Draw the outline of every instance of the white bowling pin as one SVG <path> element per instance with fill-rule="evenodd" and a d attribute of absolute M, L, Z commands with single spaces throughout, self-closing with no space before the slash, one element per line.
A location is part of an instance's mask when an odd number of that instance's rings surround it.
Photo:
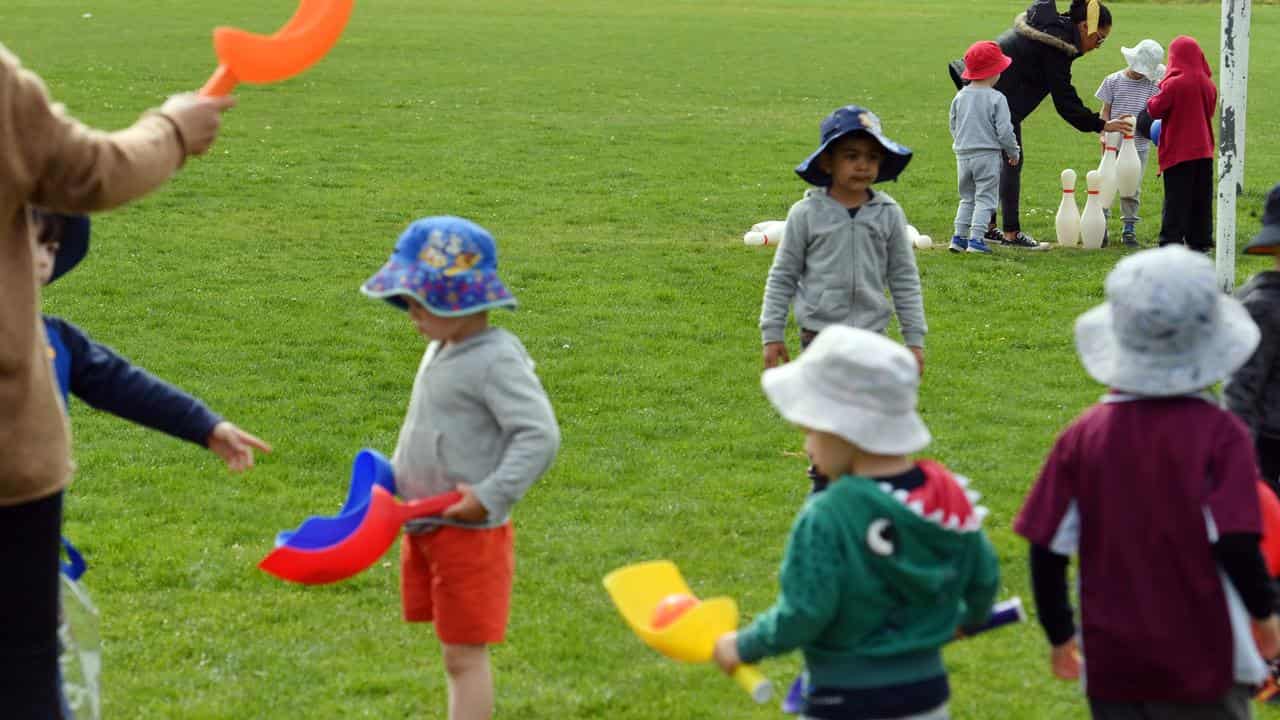
<path fill-rule="evenodd" d="M 1100 171 L 1094 170 L 1087 173 L 1086 179 L 1088 190 L 1088 197 L 1080 221 L 1080 232 L 1083 248 L 1088 249 L 1097 249 L 1101 248 L 1104 235 L 1106 231 L 1106 219 L 1103 213 L 1100 197 L 1102 178 Z"/>
<path fill-rule="evenodd" d="M 755 225 L 744 236 L 744 243 L 748 245 L 765 246 L 776 246 L 780 244 L 785 226 L 785 221 L 765 221 Z"/>
<path fill-rule="evenodd" d="M 1103 209 L 1109 210 L 1113 203 L 1117 187 L 1116 162 L 1120 133 L 1108 133 L 1101 162 L 1098 170 L 1102 174 L 1099 199 Z"/>
<path fill-rule="evenodd" d="M 1116 165 L 1117 181 L 1117 192 L 1120 198 L 1134 198 L 1138 191 L 1141 179 L 1141 161 L 1137 152 L 1133 133 L 1126 133 L 1118 153 Z"/>
<path fill-rule="evenodd" d="M 1057 238 L 1059 245 L 1066 247 L 1074 247 L 1079 242 L 1080 228 L 1080 212 L 1075 200 L 1074 192 L 1076 181 L 1076 171 L 1067 168 L 1061 174 L 1062 198 L 1055 219 Z"/>

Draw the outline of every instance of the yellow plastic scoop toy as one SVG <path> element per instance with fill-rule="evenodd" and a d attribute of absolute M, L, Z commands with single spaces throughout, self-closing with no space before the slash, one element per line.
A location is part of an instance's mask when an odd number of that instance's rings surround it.
<path fill-rule="evenodd" d="M 676 594 L 694 595 L 673 562 L 661 560 L 628 565 L 611 572 L 604 578 L 603 583 L 614 604 L 635 633 L 643 642 L 667 657 L 681 662 L 702 663 L 711 661 L 715 641 L 723 634 L 737 629 L 739 614 L 735 601 L 727 597 L 719 597 L 699 602 L 662 629 L 655 629 L 651 623 L 654 610 L 664 598 Z M 743 664 L 736 669 L 732 678 L 758 703 L 767 702 L 772 696 L 772 684 L 755 666 Z"/>

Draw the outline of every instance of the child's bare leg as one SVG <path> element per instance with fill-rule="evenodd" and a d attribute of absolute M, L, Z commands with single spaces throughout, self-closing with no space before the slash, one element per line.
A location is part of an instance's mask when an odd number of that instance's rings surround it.
<path fill-rule="evenodd" d="M 487 645 L 443 644 L 443 658 L 448 680 L 449 704 L 449 720 L 488 720 L 492 717 L 494 706 L 494 694 Z"/>

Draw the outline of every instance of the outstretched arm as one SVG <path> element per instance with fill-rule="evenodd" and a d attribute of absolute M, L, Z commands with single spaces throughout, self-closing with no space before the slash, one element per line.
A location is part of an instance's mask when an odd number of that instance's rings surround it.
<path fill-rule="evenodd" d="M 95 342 L 76 326 L 58 318 L 50 318 L 71 355 L 70 392 L 90 405 L 141 425 L 208 448 L 224 460 L 230 470 L 239 471 L 252 467 L 254 459 L 253 451 L 270 452 L 271 446 L 220 417 L 195 397 L 132 364 L 109 347 Z"/>
<path fill-rule="evenodd" d="M 1102 132 L 1105 123 L 1096 113 L 1085 106 L 1072 83 L 1069 65 L 1049 64 L 1045 69 L 1054 105 L 1059 115 L 1071 125 L 1082 132 Z"/>

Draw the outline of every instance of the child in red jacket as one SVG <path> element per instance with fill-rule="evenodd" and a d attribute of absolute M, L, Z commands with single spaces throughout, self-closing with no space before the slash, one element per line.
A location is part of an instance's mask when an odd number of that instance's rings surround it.
<path fill-rule="evenodd" d="M 1211 70 L 1199 45 L 1190 36 L 1178 36 L 1170 46 L 1168 70 L 1160 85 L 1160 91 L 1148 101 L 1147 109 L 1152 118 L 1163 120 L 1158 155 L 1165 188 L 1160 245 L 1183 244 L 1196 251 L 1207 252 L 1213 247 L 1212 217 L 1214 140 L 1212 122 L 1217 102 L 1217 90 L 1211 78 Z"/>

